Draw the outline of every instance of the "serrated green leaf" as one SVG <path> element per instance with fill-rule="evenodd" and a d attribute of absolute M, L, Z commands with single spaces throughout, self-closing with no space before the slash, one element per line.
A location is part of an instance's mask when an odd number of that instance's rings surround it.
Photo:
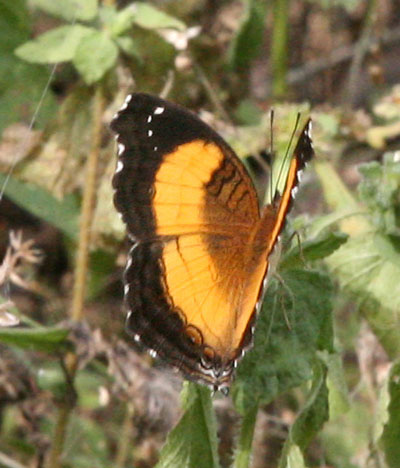
<path fill-rule="evenodd" d="M 44 220 L 58 228 L 65 234 L 72 239 L 76 238 L 78 231 L 78 224 L 79 208 L 73 197 L 69 197 L 62 201 L 57 200 L 48 192 L 32 184 L 21 182 L 12 177 L 8 178 L 6 183 L 6 176 L 0 173 L 0 185 L 5 187 L 5 194 L 18 205 L 23 207 L 30 213 Z"/>
<path fill-rule="evenodd" d="M 186 27 L 184 23 L 176 18 L 169 15 L 157 9 L 150 5 L 143 2 L 136 2 L 127 8 L 131 8 L 134 14 L 133 19 L 134 24 L 146 29 L 151 29 L 170 28 L 180 30 L 182 31 L 186 29 Z"/>
<path fill-rule="evenodd" d="M 30 0 L 33 5 L 49 14 L 65 20 L 71 22 L 78 20 L 83 21 L 90 21 L 96 16 L 98 8 L 98 0 L 56 0 L 58 1 L 50 0 Z"/>
<path fill-rule="evenodd" d="M 248 0 L 246 3 L 246 10 L 240 27 L 232 43 L 232 47 L 230 51 L 230 56 L 229 60 L 232 67 L 239 70 L 244 71 L 248 70 L 250 63 L 257 57 L 260 52 L 261 46 L 263 42 L 263 34 L 265 25 L 266 9 L 266 3 L 255 0 Z"/>
<path fill-rule="evenodd" d="M 71 343 L 67 339 L 69 333 L 69 329 L 57 328 L 41 328 L 30 329 L 18 328 L 0 328 L 0 342 L 18 347 L 24 349 L 41 351 L 50 353 L 58 351 L 62 352 L 71 348 Z"/>
<path fill-rule="evenodd" d="M 295 268 L 316 260 L 322 259 L 330 255 L 348 240 L 348 235 L 340 232 L 333 232 L 331 233 L 327 233 L 321 238 L 309 240 L 301 243 L 301 246 L 297 245 L 284 255 L 279 264 L 279 269 L 282 271 L 286 269 Z"/>
<path fill-rule="evenodd" d="M 84 37 L 92 35 L 97 30 L 77 24 L 58 27 L 40 35 L 35 40 L 29 41 L 19 47 L 15 50 L 15 54 L 20 58 L 28 62 L 35 63 L 56 63 L 73 60 L 78 46 Z"/>
<path fill-rule="evenodd" d="M 175 467 L 186 468 L 215 468 L 219 467 L 217 446 L 216 422 L 210 394 L 210 391 L 206 388 L 193 384 L 188 384 L 189 390 L 185 390 L 186 394 L 186 411 L 177 425 L 169 434 L 167 441 L 160 454 L 160 459 L 155 468 L 171 468 Z"/>
<path fill-rule="evenodd" d="M 268 289 L 256 327 L 254 348 L 246 355 L 238 368 L 237 376 L 233 386 L 233 393 L 236 407 L 242 414 L 259 398 L 261 402 L 269 402 L 279 394 L 311 378 L 317 349 L 333 352 L 332 307 L 332 287 L 328 276 L 314 271 L 289 270 L 282 273 L 284 285 L 274 280 Z"/>
<path fill-rule="evenodd" d="M 114 42 L 103 32 L 94 31 L 91 35 L 87 36 L 80 41 L 73 59 L 73 63 L 87 84 L 92 84 L 95 82 L 100 80 L 104 75 L 116 62 L 118 55 L 118 49 Z"/>
<path fill-rule="evenodd" d="M 398 314 L 400 307 L 400 284 L 398 280 L 400 276 L 400 255 L 384 235 L 375 235 L 371 232 L 360 236 L 352 237 L 329 257 L 325 261 L 339 279 L 341 285 L 359 304 L 361 313 L 367 318 L 368 322 L 388 354 L 395 357 L 400 355 L 400 318 Z"/>
<path fill-rule="evenodd" d="M 400 446 L 399 442 L 400 438 L 400 363 L 396 362 L 392 367 L 390 372 L 388 389 L 390 401 L 387 409 L 388 413 L 388 420 L 384 427 L 380 443 L 383 448 L 387 465 L 390 468 L 398 468 L 400 457 Z"/>

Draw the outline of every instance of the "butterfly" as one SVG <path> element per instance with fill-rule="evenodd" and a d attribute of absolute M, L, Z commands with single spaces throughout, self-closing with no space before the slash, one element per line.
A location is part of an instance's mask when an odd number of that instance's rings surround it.
<path fill-rule="evenodd" d="M 277 243 L 299 181 L 299 174 L 313 155 L 310 119 L 303 127 L 293 153 L 282 192 L 276 190 L 272 202 L 260 208 L 254 185 L 243 164 L 231 148 L 217 133 L 194 114 L 184 108 L 151 95 L 138 93 L 129 95 L 111 123 L 118 145 L 118 159 L 113 179 L 114 203 L 124 222 L 132 245 L 128 255 L 124 278 L 124 292 L 127 315 L 126 326 L 134 341 L 143 343 L 154 357 L 158 355 L 190 379 L 227 394 L 238 361 L 251 344 L 256 315 L 261 304 L 270 265 L 270 257 Z"/>

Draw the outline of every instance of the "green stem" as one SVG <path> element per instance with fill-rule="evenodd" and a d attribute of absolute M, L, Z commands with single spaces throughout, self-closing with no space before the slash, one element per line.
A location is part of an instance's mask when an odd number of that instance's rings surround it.
<path fill-rule="evenodd" d="M 104 107 L 104 99 L 102 85 L 98 84 L 96 89 L 94 98 L 92 136 L 92 147 L 87 160 L 85 181 L 81 212 L 79 239 L 78 250 L 74 278 L 73 297 L 70 312 L 70 316 L 72 320 L 77 321 L 81 319 L 83 314 L 83 306 L 85 295 L 85 289 L 88 267 L 91 228 L 94 210 L 96 190 L 96 176 L 101 144 L 102 122 L 102 118 Z M 66 430 L 71 413 L 74 406 L 74 398 L 68 398 L 68 394 L 60 407 L 53 437 L 52 444 L 46 463 L 46 468 L 59 468 L 61 465 L 61 459 L 65 438 Z M 76 354 L 70 353 L 66 356 L 66 368 L 68 375 L 70 385 L 73 385 L 78 362 Z"/>
<path fill-rule="evenodd" d="M 132 404 L 128 403 L 126 407 L 126 412 L 119 440 L 116 457 L 114 465 L 115 468 L 122 468 L 126 466 L 126 462 L 128 458 L 129 452 L 132 451 L 132 447 L 131 442 L 133 430 L 132 425 L 132 420 L 134 413 L 134 407 Z"/>
<path fill-rule="evenodd" d="M 248 468 L 250 464 L 251 457 L 252 451 L 252 445 L 256 421 L 258 410 L 258 402 L 243 416 L 240 432 L 239 439 L 234 462 L 233 467 L 236 468 Z"/>
<path fill-rule="evenodd" d="M 289 4 L 290 0 L 274 0 L 273 9 L 273 25 L 271 49 L 272 84 L 272 94 L 275 99 L 282 99 L 287 93 L 287 77 L 288 59 L 289 53 L 288 48 L 289 14 Z"/>

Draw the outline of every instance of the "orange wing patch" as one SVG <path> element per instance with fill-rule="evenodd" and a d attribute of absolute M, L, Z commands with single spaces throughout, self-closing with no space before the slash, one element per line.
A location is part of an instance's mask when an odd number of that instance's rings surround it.
<path fill-rule="evenodd" d="M 162 256 L 167 290 L 173 305 L 181 315 L 189 330 L 192 326 L 202 334 L 200 335 L 193 334 L 194 339 L 201 336 L 203 342 L 196 342 L 212 348 L 225 362 L 235 358 L 250 317 L 253 312 L 262 279 L 265 273 L 267 262 L 261 262 L 249 277 L 245 268 L 245 259 L 243 255 L 245 238 L 242 245 L 237 238 L 228 237 L 223 239 L 218 238 L 219 252 L 219 262 L 214 258 L 210 257 L 208 246 L 214 242 L 213 236 L 195 234 L 182 236 L 167 242 L 164 247 Z"/>
<path fill-rule="evenodd" d="M 202 140 L 197 140 L 179 146 L 174 152 L 167 154 L 155 177 L 154 188 L 153 209 L 155 213 L 157 235 L 165 236 L 199 232 L 208 232 L 225 234 L 235 232 L 238 228 L 247 229 L 252 220 L 258 218 L 258 206 L 255 194 L 242 202 L 246 205 L 243 211 L 253 213 L 244 224 L 239 217 L 239 224 L 236 215 L 225 203 L 226 192 L 229 186 L 214 195 L 207 191 L 206 186 L 213 174 L 221 167 L 226 156 L 222 151 L 220 147 L 213 143 L 208 143 Z M 237 177 L 242 176 L 235 166 L 233 173 L 239 173 Z"/>

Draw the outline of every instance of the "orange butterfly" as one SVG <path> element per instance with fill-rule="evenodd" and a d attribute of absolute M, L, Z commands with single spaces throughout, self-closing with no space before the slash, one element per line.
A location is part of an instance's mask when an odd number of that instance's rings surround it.
<path fill-rule="evenodd" d="M 181 107 L 147 94 L 134 94 L 129 96 L 111 124 L 118 140 L 118 162 L 113 180 L 115 206 L 121 214 L 133 245 L 129 253 L 124 278 L 126 307 L 128 311 L 127 326 L 135 341 L 139 341 L 183 372 L 190 379 L 227 393 L 237 361 L 251 344 L 256 313 L 260 305 L 269 265 L 269 259 L 283 227 L 299 179 L 299 173 L 313 156 L 309 120 L 302 130 L 291 160 L 283 193 L 276 192 L 272 203 L 260 209 L 254 186 L 243 164 L 224 140 L 198 117 Z"/>

